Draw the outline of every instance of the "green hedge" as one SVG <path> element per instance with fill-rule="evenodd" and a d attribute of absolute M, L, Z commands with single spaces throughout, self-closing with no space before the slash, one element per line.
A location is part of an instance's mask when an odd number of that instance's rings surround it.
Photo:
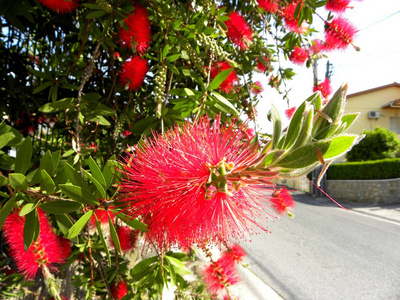
<path fill-rule="evenodd" d="M 327 174 L 327 180 L 342 180 L 357 179 L 361 180 L 370 179 L 381 179 L 400 178 L 400 158 L 395 158 L 393 159 L 385 159 L 372 161 L 358 162 L 352 162 L 332 164 L 328 169 Z"/>

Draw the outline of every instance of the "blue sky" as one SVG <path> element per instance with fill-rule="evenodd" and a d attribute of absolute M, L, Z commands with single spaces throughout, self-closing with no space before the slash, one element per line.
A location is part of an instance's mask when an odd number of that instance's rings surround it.
<path fill-rule="evenodd" d="M 334 91 L 343 83 L 348 83 L 349 87 L 348 93 L 353 93 L 395 82 L 400 82 L 400 0 L 369 0 L 359 1 L 353 0 L 351 4 L 355 8 L 346 10 L 344 17 L 350 20 L 359 30 L 354 43 L 362 50 L 356 51 L 351 45 L 345 50 L 329 54 L 329 60 L 333 65 L 332 87 Z M 311 69 L 303 68 L 288 64 L 288 68 L 292 66 L 297 74 L 292 81 L 287 82 L 287 87 L 291 90 L 289 94 L 290 106 L 297 106 L 312 93 L 313 74 Z M 258 80 L 264 81 L 264 91 L 258 107 L 260 121 L 266 119 L 262 116 L 267 113 L 272 101 L 282 112 L 287 106 L 286 101 L 282 101 L 282 96 L 275 92 L 266 85 L 266 78 L 259 77 Z M 326 60 L 320 60 L 319 79 L 323 79 Z M 270 131 L 270 125 L 265 121 L 259 123 L 262 132 Z M 317 27 L 323 29 L 322 25 Z"/>

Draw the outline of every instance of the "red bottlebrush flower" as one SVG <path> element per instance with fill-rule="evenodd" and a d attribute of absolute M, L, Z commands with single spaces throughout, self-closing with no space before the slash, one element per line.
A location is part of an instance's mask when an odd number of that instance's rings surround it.
<path fill-rule="evenodd" d="M 256 133 L 254 129 L 255 128 L 247 128 L 245 132 L 246 132 L 246 135 L 248 139 L 251 139 L 255 137 Z"/>
<path fill-rule="evenodd" d="M 121 45 L 135 50 L 139 53 L 142 54 L 146 51 L 150 44 L 151 40 L 151 36 L 150 23 L 147 12 L 147 9 L 137 2 L 135 5 L 135 8 L 131 15 L 128 16 L 128 18 L 124 20 L 126 23 L 129 29 L 128 31 L 121 27 L 119 34 L 120 40 Z"/>
<path fill-rule="evenodd" d="M 232 12 L 229 17 L 231 19 L 225 22 L 228 29 L 227 34 L 228 38 L 242 50 L 248 49 L 248 44 L 252 39 L 252 31 L 250 27 L 246 21 L 243 16 L 236 12 Z"/>
<path fill-rule="evenodd" d="M 290 213 L 287 209 L 294 207 L 294 201 L 288 190 L 286 188 L 282 188 L 274 193 L 271 198 L 271 202 L 272 206 L 276 211 L 278 214 L 282 214 L 286 212 L 290 215 Z"/>
<path fill-rule="evenodd" d="M 296 19 L 294 16 L 296 8 L 299 2 L 295 2 L 290 4 L 284 9 L 282 15 L 285 21 L 285 23 L 288 29 L 294 32 L 299 33 L 305 33 L 308 29 L 305 25 L 304 23 L 299 26 L 298 21 L 298 16 Z"/>
<path fill-rule="evenodd" d="M 279 7 L 279 0 L 257 0 L 259 6 L 264 10 L 270 13 L 275 13 L 278 11 Z"/>
<path fill-rule="evenodd" d="M 112 222 L 114 222 L 114 219 L 115 217 L 112 211 L 108 210 L 96 209 L 94 213 L 89 221 L 89 226 L 92 228 L 96 228 L 96 216 L 99 223 L 104 225 L 109 223 L 109 217 L 110 217 Z"/>
<path fill-rule="evenodd" d="M 325 46 L 321 41 L 317 39 L 318 40 L 313 40 L 312 45 L 310 48 L 310 54 L 315 55 L 313 54 L 318 54 L 325 50 Z"/>
<path fill-rule="evenodd" d="M 126 281 L 125 280 L 121 280 L 117 283 L 114 282 L 111 286 L 111 292 L 114 298 L 118 300 L 122 299 L 124 296 L 128 294 L 128 286 Z"/>
<path fill-rule="evenodd" d="M 233 263 L 240 263 L 242 260 L 247 254 L 245 250 L 240 246 L 238 244 L 234 244 L 231 248 L 224 252 L 223 252 L 222 256 L 220 260 L 227 260 L 232 262 Z"/>
<path fill-rule="evenodd" d="M 308 53 L 306 49 L 295 46 L 295 47 L 289 58 L 292 62 L 299 65 L 303 65 L 307 60 L 309 57 Z"/>
<path fill-rule="evenodd" d="M 341 17 L 338 17 L 329 22 L 326 23 L 325 32 L 325 41 L 327 49 L 343 49 L 347 48 L 347 46 L 353 42 L 353 39 L 357 31 L 356 27 L 352 24 L 346 19 Z"/>
<path fill-rule="evenodd" d="M 9 246 L 10 251 L 10 255 L 14 260 L 19 271 L 23 273 L 27 279 L 34 279 L 39 269 L 45 267 L 53 272 L 57 272 L 56 264 L 64 263 L 66 258 L 66 254 L 69 250 L 62 248 L 66 246 L 65 243 L 61 244 L 59 238 L 55 233 L 49 222 L 47 215 L 38 208 L 39 221 L 40 223 L 40 231 L 38 239 L 34 241 L 27 251 L 25 253 L 24 244 L 24 232 L 25 217 L 18 216 L 18 213 L 11 213 L 7 218 L 2 228 L 6 242 Z"/>
<path fill-rule="evenodd" d="M 320 91 L 322 95 L 326 100 L 332 92 L 332 89 L 330 81 L 328 78 L 325 78 L 325 80 L 319 84 L 313 87 L 313 92 Z"/>
<path fill-rule="evenodd" d="M 121 57 L 119 52 L 114 52 L 113 57 L 115 58 L 113 59 L 117 59 Z"/>
<path fill-rule="evenodd" d="M 345 10 L 350 7 L 348 6 L 351 1 L 352 0 L 328 0 L 327 4 L 325 6 L 326 9 L 337 13 L 341 13 L 345 11 Z"/>
<path fill-rule="evenodd" d="M 119 75 L 119 83 L 124 86 L 131 90 L 137 91 L 142 84 L 148 71 L 148 64 L 147 60 L 143 59 L 138 56 L 134 56 L 129 59 L 123 64 L 122 69 Z"/>
<path fill-rule="evenodd" d="M 285 110 L 285 114 L 288 119 L 291 119 L 296 109 L 295 105 L 294 107 L 289 108 Z"/>
<path fill-rule="evenodd" d="M 67 296 L 61 295 L 60 296 L 61 300 L 69 300 L 69 298 L 65 297 Z M 50 300 L 57 300 L 55 298 L 51 298 Z"/>
<path fill-rule="evenodd" d="M 131 228 L 127 226 L 121 226 L 116 229 L 120 244 L 121 250 L 126 253 L 127 252 L 134 248 L 138 237 L 138 231 L 134 230 L 131 230 Z M 112 240 L 112 245 L 114 245 L 113 241 Z"/>
<path fill-rule="evenodd" d="M 252 84 L 251 91 L 253 94 L 257 94 L 256 95 L 261 93 L 262 91 L 263 93 L 263 88 L 261 82 L 257 81 Z"/>
<path fill-rule="evenodd" d="M 39 0 L 40 3 L 44 6 L 58 13 L 69 13 L 75 10 L 79 5 L 79 0 Z"/>
<path fill-rule="evenodd" d="M 238 78 L 235 70 L 232 70 L 232 71 L 228 77 L 223 81 L 219 87 L 220 90 L 226 93 L 230 93 L 230 92 L 234 91 L 234 85 L 238 82 Z M 211 68 L 210 75 L 211 79 L 215 78 L 220 72 L 232 68 L 228 63 L 224 61 L 225 62 L 219 62 L 215 64 Z"/>
<path fill-rule="evenodd" d="M 205 283 L 209 291 L 213 295 L 222 297 L 226 296 L 226 288 L 239 282 L 240 282 L 240 278 L 237 272 L 235 265 L 231 260 L 220 260 L 213 262 L 202 271 L 202 276 Z"/>
<path fill-rule="evenodd" d="M 257 64 L 257 68 L 260 72 L 265 73 L 263 72 L 267 71 L 270 66 L 270 58 L 266 56 L 262 57 L 260 59 L 256 58 Z"/>
<path fill-rule="evenodd" d="M 259 221 L 258 215 L 268 215 L 263 209 L 268 208 L 268 199 L 261 192 L 260 186 L 272 185 L 271 181 L 278 173 L 264 173 L 253 176 L 237 177 L 236 172 L 250 166 L 252 162 L 258 158 L 259 145 L 248 140 L 243 127 L 237 128 L 236 122 L 220 125 L 220 117 L 214 118 L 212 126 L 207 116 L 192 124 L 186 121 L 181 127 L 177 125 L 162 135 L 154 133 L 153 139 L 145 139 L 143 143 L 126 154 L 123 172 L 126 177 L 119 183 L 119 204 L 125 213 L 133 218 L 140 216 L 148 227 L 146 238 L 160 247 L 169 247 L 176 244 L 182 247 L 189 247 L 195 244 L 230 242 L 230 237 L 237 239 L 243 238 L 246 233 L 253 232 L 253 226 L 266 230 Z"/>

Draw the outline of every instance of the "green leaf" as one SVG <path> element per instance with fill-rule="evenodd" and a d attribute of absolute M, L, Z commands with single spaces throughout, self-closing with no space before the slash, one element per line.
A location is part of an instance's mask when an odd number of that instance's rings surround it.
<path fill-rule="evenodd" d="M 176 54 L 172 55 L 168 57 L 167 56 L 167 61 L 169 62 L 173 62 L 180 58 L 181 56 L 181 54 Z"/>
<path fill-rule="evenodd" d="M 178 69 L 175 65 L 172 64 L 167 61 L 165 61 L 165 65 L 167 66 L 168 70 L 175 74 L 175 75 L 179 75 L 180 73 Z"/>
<path fill-rule="evenodd" d="M 63 234 L 63 235 L 67 235 L 68 231 L 72 226 L 73 224 L 69 217 L 65 214 L 55 214 L 55 217 L 58 227 Z"/>
<path fill-rule="evenodd" d="M 135 267 L 131 270 L 131 274 L 132 278 L 134 278 L 139 277 L 138 279 L 142 279 L 138 275 L 141 274 L 145 273 L 149 274 L 150 273 L 149 270 L 150 265 L 158 261 L 158 256 L 153 256 L 155 257 L 146 258 L 148 259 L 143 260 L 134 266 Z"/>
<path fill-rule="evenodd" d="M 85 193 L 83 192 L 81 187 L 79 186 L 68 184 L 59 184 L 59 186 L 63 193 L 73 200 L 75 200 L 81 203 L 86 204 L 99 204 L 91 193 Z"/>
<path fill-rule="evenodd" d="M 16 173 L 20 173 L 24 175 L 25 175 L 30 166 L 30 164 L 32 156 L 33 149 L 32 148 L 32 141 L 30 137 L 29 136 L 25 138 L 25 139 L 18 150 L 17 153 L 15 161 L 15 169 L 14 169 Z"/>
<path fill-rule="evenodd" d="M 37 202 L 33 203 L 28 203 L 23 206 L 19 213 L 19 216 L 23 216 L 29 213 L 35 209 L 36 209 L 36 208 L 39 203 L 40 202 Z"/>
<path fill-rule="evenodd" d="M 191 274 L 191 273 L 186 267 L 183 263 L 183 262 L 176 258 L 168 255 L 165 256 L 165 257 L 171 264 L 174 268 L 176 273 L 180 274 L 181 275 Z"/>
<path fill-rule="evenodd" d="M 106 193 L 104 188 L 89 172 L 85 170 L 83 170 L 84 176 L 88 178 L 88 179 L 92 181 L 92 182 L 96 187 L 99 192 L 101 197 L 104 198 L 106 198 Z"/>
<path fill-rule="evenodd" d="M 17 173 L 12 173 L 10 174 L 9 175 L 9 183 L 11 187 L 17 190 L 27 190 L 28 188 L 28 183 L 26 178 L 23 174 Z"/>
<path fill-rule="evenodd" d="M 40 169 L 44 169 L 51 177 L 52 175 L 53 177 L 55 168 L 54 168 L 52 155 L 50 151 L 48 150 L 42 157 L 40 161 Z"/>
<path fill-rule="evenodd" d="M 8 184 L 8 180 L 7 177 L 6 177 L 2 175 L 0 175 L 0 186 L 4 186 Z"/>
<path fill-rule="evenodd" d="M 214 91 L 210 94 L 213 96 L 212 98 L 219 102 L 230 109 L 230 111 L 238 115 L 240 114 L 238 110 L 234 107 L 232 103 L 223 96 L 220 94 Z"/>
<path fill-rule="evenodd" d="M 298 137 L 299 132 L 301 128 L 303 117 L 303 116 L 305 109 L 305 102 L 303 102 L 303 104 L 298 107 L 293 116 L 290 122 L 289 127 L 287 132 L 283 149 L 288 149 L 294 144 Z"/>
<path fill-rule="evenodd" d="M 23 233 L 24 248 L 26 252 L 27 251 L 31 245 L 34 240 L 37 240 L 40 231 L 38 213 L 36 209 L 35 209 L 25 216 L 25 221 Z"/>
<path fill-rule="evenodd" d="M 301 146 L 302 146 L 309 141 L 311 137 L 312 125 L 314 113 L 313 109 L 311 108 L 306 116 L 303 121 L 300 132 L 299 133 L 296 141 L 292 148 L 293 149 L 297 148 Z"/>
<path fill-rule="evenodd" d="M 7 146 L 8 143 L 14 138 L 14 134 L 11 132 L 7 132 L 0 135 L 0 149 L 1 149 L 6 146 Z"/>
<path fill-rule="evenodd" d="M 278 111 L 274 105 L 272 104 L 271 108 L 271 112 L 273 124 L 273 138 L 272 136 L 273 144 L 273 148 L 276 148 L 280 139 L 282 128 L 281 129 L 282 126 L 281 119 Z"/>
<path fill-rule="evenodd" d="M 99 18 L 106 14 L 107 12 L 103 10 L 97 10 L 99 11 L 94 11 L 86 15 L 86 19 L 90 19 Z"/>
<path fill-rule="evenodd" d="M 89 121 L 97 123 L 103 126 L 110 126 L 111 124 L 106 118 L 100 115 L 96 115 L 98 116 L 91 117 L 89 120 Z"/>
<path fill-rule="evenodd" d="M 146 129 L 154 127 L 152 126 L 158 123 L 158 122 L 156 117 L 151 116 L 134 123 L 131 130 L 134 135 L 141 135 Z"/>
<path fill-rule="evenodd" d="M 89 157 L 88 161 L 90 170 L 93 176 L 101 185 L 106 186 L 106 181 L 99 167 L 95 161 L 92 157 Z"/>
<path fill-rule="evenodd" d="M 78 210 L 82 205 L 79 203 L 72 201 L 57 200 L 55 201 L 47 202 L 40 205 L 39 207 L 43 210 L 48 213 L 57 214 L 61 214 L 74 212 Z"/>
<path fill-rule="evenodd" d="M 45 113 L 53 113 L 68 110 L 66 109 L 74 110 L 74 106 L 73 104 L 74 98 L 67 98 L 54 102 L 50 102 L 45 104 L 39 108 L 39 111 Z"/>
<path fill-rule="evenodd" d="M 103 245 L 103 249 L 104 249 L 106 253 L 107 259 L 109 266 L 111 266 L 111 258 L 107 243 L 106 242 L 104 238 L 100 224 L 100 223 L 97 218 L 96 213 L 95 215 L 96 225 L 98 234 L 100 238 L 100 240 Z"/>
<path fill-rule="evenodd" d="M 233 69 L 233 68 L 231 69 L 227 69 L 222 71 L 214 77 L 214 78 L 209 85 L 207 90 L 209 91 L 213 90 L 218 89 L 221 84 L 226 80 L 228 76 L 232 73 Z"/>
<path fill-rule="evenodd" d="M 108 214 L 109 219 L 109 223 L 110 233 L 116 249 L 118 253 L 120 253 L 122 252 L 118 235 L 115 228 L 113 223 L 109 215 Z"/>
<path fill-rule="evenodd" d="M 46 191 L 47 195 L 49 195 L 54 192 L 55 188 L 55 184 L 53 180 L 47 172 L 47 171 L 43 169 L 39 172 L 41 172 L 41 188 Z"/>
<path fill-rule="evenodd" d="M 112 162 L 112 158 L 110 158 L 106 163 L 103 169 L 102 174 L 104 176 L 105 182 L 105 187 L 106 189 L 110 186 L 113 181 L 114 177 L 114 175 L 113 170 L 115 173 L 115 169 Z"/>
<path fill-rule="evenodd" d="M 122 213 L 117 213 L 116 216 L 126 224 L 131 227 L 140 231 L 145 232 L 147 231 L 147 225 L 141 222 L 136 219 L 133 219 L 126 215 Z"/>
<path fill-rule="evenodd" d="M 295 169 L 305 168 L 314 163 L 319 161 L 318 154 L 318 149 L 324 155 L 328 149 L 331 142 L 330 140 L 326 141 L 320 141 L 312 144 L 308 144 L 290 152 L 281 159 L 279 161 L 276 165 L 281 167 Z"/>
<path fill-rule="evenodd" d="M 1 229 L 6 219 L 10 213 L 14 205 L 15 201 L 15 195 L 13 195 L 6 203 L 1 209 L 0 212 L 0 229 Z"/>
<path fill-rule="evenodd" d="M 87 93 L 82 96 L 82 99 L 85 101 L 91 102 L 95 102 L 101 99 L 101 95 L 97 93 L 91 92 L 93 93 Z"/>
<path fill-rule="evenodd" d="M 264 167 L 268 167 L 275 163 L 282 155 L 285 151 L 281 150 L 274 150 L 266 155 L 263 161 L 263 163 Z"/>
<path fill-rule="evenodd" d="M 35 94 L 39 93 L 52 85 L 54 83 L 51 81 L 47 81 L 45 82 L 41 85 L 37 87 L 33 90 L 33 94 Z"/>
<path fill-rule="evenodd" d="M 328 159 L 340 156 L 350 150 L 352 146 L 356 143 L 359 136 L 357 135 L 352 135 L 348 134 L 350 135 L 346 135 L 338 136 L 333 138 L 327 151 L 323 154 L 324 159 Z"/>
<path fill-rule="evenodd" d="M 95 211 L 91 210 L 87 212 L 69 229 L 67 235 L 65 236 L 69 239 L 73 238 L 79 235 L 86 225 Z"/>
<path fill-rule="evenodd" d="M 359 117 L 360 113 L 354 113 L 350 114 L 346 114 L 341 118 L 341 122 L 342 124 L 346 124 L 343 129 L 343 131 L 347 130 L 357 119 Z"/>

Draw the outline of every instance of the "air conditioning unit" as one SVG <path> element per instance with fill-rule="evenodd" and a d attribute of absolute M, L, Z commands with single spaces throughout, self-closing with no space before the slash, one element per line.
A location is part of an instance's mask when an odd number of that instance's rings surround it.
<path fill-rule="evenodd" d="M 371 119 L 377 119 L 381 116 L 380 115 L 379 111 L 369 111 L 368 114 L 368 118 Z"/>

